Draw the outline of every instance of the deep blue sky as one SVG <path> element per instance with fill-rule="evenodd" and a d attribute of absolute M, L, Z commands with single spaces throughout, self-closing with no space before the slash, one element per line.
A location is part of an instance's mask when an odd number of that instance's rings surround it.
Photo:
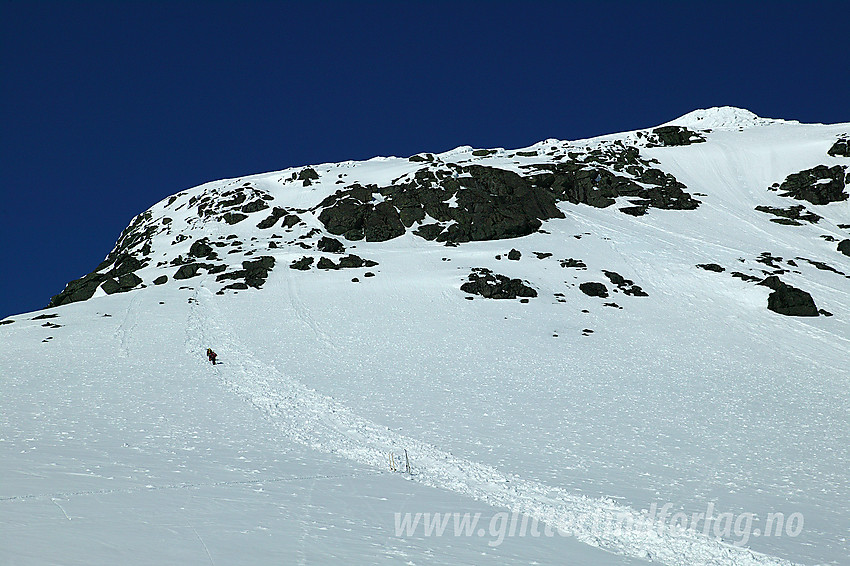
<path fill-rule="evenodd" d="M 367 3 L 317 2 L 105 2 L 0 2 L 0 181 L 2 200 L 0 223 L 0 317 L 43 307 L 69 280 L 87 274 L 103 259 L 131 218 L 164 197 L 203 182 L 305 164 L 450 149 L 459 145 L 519 147 L 550 137 L 572 139 L 656 125 L 700 107 L 739 105 L 763 116 L 814 122 L 850 122 L 850 75 L 847 58 L 849 8 L 842 3 L 817 3 L 617 2 L 419 2 Z"/>

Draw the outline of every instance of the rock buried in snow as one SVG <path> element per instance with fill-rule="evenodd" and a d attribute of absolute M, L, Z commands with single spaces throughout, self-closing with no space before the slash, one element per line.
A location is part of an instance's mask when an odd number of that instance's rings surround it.
<path fill-rule="evenodd" d="M 495 274 L 487 268 L 474 268 L 468 277 L 469 281 L 460 286 L 462 291 L 492 299 L 514 299 L 518 297 L 537 297 L 537 292 L 532 288 L 519 279 L 512 279 L 500 274 Z"/>
<path fill-rule="evenodd" d="M 790 316 L 819 316 L 819 311 L 813 299 L 809 293 L 785 283 L 775 276 L 770 276 L 758 283 L 773 290 L 768 299 L 768 309 L 779 314 Z"/>

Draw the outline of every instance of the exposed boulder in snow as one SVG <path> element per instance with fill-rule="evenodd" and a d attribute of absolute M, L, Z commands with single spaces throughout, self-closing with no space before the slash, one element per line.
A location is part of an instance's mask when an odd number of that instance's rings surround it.
<path fill-rule="evenodd" d="M 827 152 L 829 156 L 838 157 L 850 157 L 850 138 L 846 138 L 842 137 L 835 142 Z"/>
<path fill-rule="evenodd" d="M 768 299 L 768 309 L 782 315 L 791 316 L 797 316 L 814 317 L 819 315 L 818 309 L 813 299 L 809 293 L 785 283 L 775 276 L 771 276 L 758 283 L 773 290 Z"/>
<path fill-rule="evenodd" d="M 847 256 L 850 256 L 850 239 L 846 239 L 839 242 L 836 250 Z"/>
<path fill-rule="evenodd" d="M 780 224 L 798 226 L 803 225 L 800 220 L 812 223 L 817 223 L 822 217 L 809 211 L 802 205 L 794 205 L 787 208 L 780 208 L 760 205 L 755 207 L 756 211 L 767 213 L 779 217 L 769 219 L 773 222 Z"/>
<path fill-rule="evenodd" d="M 181 280 L 191 278 L 199 275 L 199 271 L 203 264 L 195 263 L 188 263 L 181 266 L 178 270 L 173 276 L 173 279 L 177 280 Z"/>
<path fill-rule="evenodd" d="M 345 249 L 344 245 L 338 240 L 334 238 L 327 237 L 323 237 L 319 239 L 317 245 L 317 249 L 324 252 L 331 253 L 343 253 Z"/>
<path fill-rule="evenodd" d="M 258 289 L 262 287 L 275 264 L 275 259 L 270 256 L 264 256 L 254 260 L 246 260 L 241 263 L 243 269 L 231 272 L 223 273 L 216 277 L 216 281 L 220 282 L 228 280 L 240 280 L 248 287 L 252 287 Z M 231 285 L 230 288 L 236 288 Z"/>
<path fill-rule="evenodd" d="M 292 269 L 305 271 L 310 269 L 310 266 L 314 263 L 314 258 L 309 256 L 305 256 L 291 263 L 289 267 Z"/>
<path fill-rule="evenodd" d="M 594 297 L 606 298 L 609 296 L 607 288 L 603 283 L 597 282 L 584 282 L 579 285 L 579 289 L 585 294 L 589 296 Z"/>
<path fill-rule="evenodd" d="M 261 199 L 257 199 L 252 201 L 241 208 L 241 211 L 248 214 L 260 211 L 269 208 L 269 205 L 265 201 Z"/>
<path fill-rule="evenodd" d="M 349 268 L 372 267 L 378 265 L 377 262 L 370 260 L 366 260 L 356 255 L 351 254 L 340 259 L 339 264 L 335 264 L 331 259 L 324 257 L 320 258 L 316 266 L 318 269 L 333 270 Z M 367 272 L 366 277 L 372 276 L 375 274 L 369 275 Z"/>
<path fill-rule="evenodd" d="M 604 270 L 602 271 L 608 279 L 622 291 L 627 295 L 642 297 L 649 296 L 640 286 L 635 285 L 633 281 L 625 278 L 616 272 Z"/>
<path fill-rule="evenodd" d="M 844 191 L 845 185 L 845 166 L 836 165 L 830 168 L 823 164 L 818 166 L 789 175 L 778 187 L 781 196 L 807 201 L 813 204 L 820 205 L 847 200 L 849 195 Z"/>
<path fill-rule="evenodd" d="M 68 283 L 63 291 L 53 297 L 47 306 L 49 308 L 73 302 L 89 300 L 100 285 L 107 278 L 103 273 L 93 272 L 81 278 L 72 281 Z"/>
<path fill-rule="evenodd" d="M 312 185 L 312 181 L 320 178 L 319 174 L 311 167 L 306 167 L 299 172 L 297 178 L 302 181 L 303 186 L 308 186 Z"/>
<path fill-rule="evenodd" d="M 348 268 L 371 267 L 378 265 L 378 263 L 374 261 L 364 259 L 358 256 L 353 254 L 349 254 L 339 260 L 339 264 L 341 268 Z"/>
<path fill-rule="evenodd" d="M 705 138 L 700 134 L 682 126 L 670 125 L 672 126 L 664 126 L 653 129 L 649 142 L 648 147 L 652 147 L 658 145 L 666 147 L 691 145 L 689 144 L 705 142 Z"/>
<path fill-rule="evenodd" d="M 512 279 L 504 275 L 494 274 L 491 270 L 484 268 L 474 268 L 468 277 L 468 281 L 461 286 L 461 291 L 492 299 L 514 299 L 520 297 L 537 297 L 537 292 L 532 288 L 519 279 Z"/>
<path fill-rule="evenodd" d="M 815 267 L 820 270 L 832 272 L 842 276 L 850 278 L 850 276 L 848 276 L 843 272 L 827 264 L 827 263 L 798 256 L 797 259 L 804 261 Z M 789 260 L 789 264 L 792 262 Z"/>
<path fill-rule="evenodd" d="M 131 234 L 127 229 L 123 234 L 117 246 L 98 267 L 95 271 L 81 278 L 69 282 L 62 292 L 52 297 L 48 307 L 56 306 L 90 299 L 101 285 L 105 285 L 103 290 L 109 294 L 116 292 L 129 290 L 140 284 L 142 280 L 134 272 L 146 266 L 150 262 L 146 257 L 143 261 L 123 251 L 119 251 L 119 245 L 127 238 L 135 242 L 134 247 L 138 247 L 142 239 L 148 237 L 144 231 L 137 237 L 136 233 Z M 111 269 L 100 272 L 111 265 Z"/>
<path fill-rule="evenodd" d="M 271 214 L 257 224 L 257 228 L 263 229 L 267 229 L 273 227 L 277 223 L 279 219 L 287 215 L 288 213 L 287 209 L 280 207 L 275 206 L 272 210 Z"/>
<path fill-rule="evenodd" d="M 193 242 L 187 255 L 200 258 L 215 259 L 216 254 L 209 242 L 208 238 L 204 238 Z"/>
<path fill-rule="evenodd" d="M 460 166 L 447 164 L 442 167 L 417 170 L 411 179 L 388 186 L 353 184 L 324 199 L 316 209 L 321 209 L 318 217 L 328 231 L 350 240 L 383 241 L 398 237 L 415 224 L 421 223 L 414 233 L 426 239 L 452 243 L 512 238 L 528 235 L 540 229 L 543 220 L 564 217 L 557 204 L 560 200 L 602 208 L 612 205 L 617 197 L 631 197 L 635 207 L 628 207 L 628 213 L 643 214 L 649 208 L 692 210 L 700 204 L 684 191 L 686 187 L 669 174 L 650 166 L 650 162 L 641 160 L 636 149 L 614 144 L 604 150 L 591 150 L 579 160 L 521 166 L 532 171 L 531 175 L 521 175 L 512 171 L 479 165 Z M 608 167 L 624 172 L 628 176 L 611 173 Z"/>
<path fill-rule="evenodd" d="M 245 214 L 238 213 L 232 212 L 227 212 L 220 217 L 229 225 L 233 225 L 239 223 L 249 217 Z"/>
<path fill-rule="evenodd" d="M 142 279 L 133 273 L 128 273 L 121 276 L 116 279 L 110 278 L 104 281 L 101 286 L 104 292 L 111 294 L 119 292 L 125 292 L 130 290 L 142 283 Z"/>
<path fill-rule="evenodd" d="M 697 267 L 705 270 L 719 273 L 725 271 L 725 268 L 724 268 L 718 264 L 714 263 L 709 263 L 707 264 L 697 264 L 696 268 Z"/>
<path fill-rule="evenodd" d="M 670 174 L 650 166 L 649 162 L 641 160 L 631 148 L 609 148 L 609 152 L 597 154 L 592 153 L 582 161 L 571 161 L 528 166 L 533 169 L 550 171 L 531 177 L 536 184 L 553 192 L 558 199 L 576 204 L 586 204 L 600 209 L 614 204 L 617 197 L 628 197 L 636 207 L 627 207 L 623 212 L 638 216 L 643 214 L 649 208 L 684 210 L 694 210 L 700 203 L 685 191 L 687 187 Z M 612 173 L 607 167 L 622 171 L 629 176 Z M 594 161 L 605 167 L 593 166 Z"/>
<path fill-rule="evenodd" d="M 385 187 L 353 185 L 325 199 L 319 206 L 323 209 L 318 217 L 330 233 L 341 235 L 350 240 L 382 241 L 401 236 L 407 228 L 429 216 L 444 224 L 431 223 L 420 227 L 415 233 L 423 238 L 449 242 L 462 242 L 508 238 L 527 235 L 539 229 L 542 219 L 563 217 L 551 194 L 537 189 L 525 178 L 513 172 L 474 164 L 459 171 L 465 175 L 457 178 L 447 170 L 431 171 L 425 168 L 417 171 L 413 180 L 402 184 Z"/>
<path fill-rule="evenodd" d="M 567 258 L 559 261 L 560 266 L 563 268 L 569 268 L 586 269 L 587 267 L 585 263 L 581 260 L 571 258 Z"/>
<path fill-rule="evenodd" d="M 357 184 L 339 192 L 320 203 L 324 208 L 318 218 L 332 234 L 342 235 L 349 240 L 363 240 L 375 242 L 388 240 L 402 235 L 405 231 L 397 209 L 386 201 L 374 202 L 370 190 Z"/>

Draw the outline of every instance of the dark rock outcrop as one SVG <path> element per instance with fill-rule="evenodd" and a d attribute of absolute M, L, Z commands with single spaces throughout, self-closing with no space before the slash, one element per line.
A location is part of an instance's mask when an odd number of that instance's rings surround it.
<path fill-rule="evenodd" d="M 798 226 L 802 225 L 800 220 L 812 223 L 817 223 L 822 217 L 809 211 L 802 205 L 794 205 L 787 208 L 781 208 L 765 206 L 755 206 L 755 210 L 773 215 L 779 217 L 770 219 L 773 222 L 781 224 Z"/>
<path fill-rule="evenodd" d="M 340 266 L 336 264 L 331 260 L 327 258 L 323 257 L 319 259 L 319 260 L 316 266 L 318 269 L 329 270 L 327 269 L 334 270 L 340 269 Z"/>
<path fill-rule="evenodd" d="M 720 273 L 725 271 L 725 268 L 715 263 L 710 263 L 706 264 L 697 264 L 696 267 L 709 271 Z"/>
<path fill-rule="evenodd" d="M 633 296 L 644 297 L 648 296 L 648 294 L 644 292 L 640 286 L 634 284 L 633 280 L 627 279 L 614 271 L 603 270 L 603 272 L 608 279 L 622 291 L 627 295 Z"/>
<path fill-rule="evenodd" d="M 782 282 L 777 276 L 769 276 L 758 284 L 768 287 L 773 291 L 768 298 L 768 309 L 779 314 L 790 316 L 818 316 L 819 313 L 814 301 L 810 294 L 802 290 Z"/>
<path fill-rule="evenodd" d="M 537 292 L 532 288 L 519 279 L 512 279 L 500 274 L 495 274 L 487 268 L 474 268 L 468 277 L 468 281 L 461 286 L 461 291 L 491 299 L 514 299 L 520 297 L 537 297 Z"/>
<path fill-rule="evenodd" d="M 569 257 L 568 259 L 564 259 L 559 261 L 560 266 L 563 268 L 571 268 L 586 269 L 587 267 L 585 263 L 581 260 L 574 259 Z"/>
<path fill-rule="evenodd" d="M 565 161 L 547 164 L 533 164 L 522 167 L 533 172 L 528 175 L 476 164 L 465 166 L 448 164 L 441 168 L 423 168 L 415 173 L 412 180 L 384 187 L 351 185 L 326 198 L 317 207 L 319 219 L 329 232 L 351 240 L 384 241 L 401 235 L 408 229 L 430 217 L 436 221 L 420 225 L 413 233 L 426 239 L 451 243 L 512 238 L 528 235 L 540 229 L 543 220 L 565 217 L 556 204 L 561 201 L 600 207 L 611 206 L 619 196 L 631 197 L 642 214 L 649 208 L 692 210 L 700 204 L 684 191 L 685 187 L 671 175 L 649 166 L 649 162 L 641 160 L 637 148 L 616 147 L 605 151 L 594 150 L 582 161 Z M 608 167 L 629 172 L 636 180 L 609 172 Z"/>
<path fill-rule="evenodd" d="M 816 205 L 820 205 L 847 200 L 850 196 L 844 190 L 846 182 L 845 177 L 846 167 L 839 165 L 828 167 L 824 165 L 819 165 L 813 168 L 789 175 L 776 189 L 781 191 L 780 196 L 793 198 L 799 200 L 804 200 Z"/>
<path fill-rule="evenodd" d="M 318 173 L 311 167 L 308 167 L 301 170 L 298 174 L 297 178 L 303 181 L 303 186 L 308 186 L 312 185 L 312 181 L 320 178 Z"/>
<path fill-rule="evenodd" d="M 260 211 L 269 208 L 269 206 L 263 199 L 257 199 L 245 205 L 240 209 L 244 213 L 248 213 L 248 214 Z"/>
<path fill-rule="evenodd" d="M 284 217 L 288 214 L 288 210 L 286 208 L 278 207 L 274 207 L 270 215 L 257 224 L 257 227 L 261 229 L 267 229 L 273 227 L 277 223 L 279 219 Z"/>
<path fill-rule="evenodd" d="M 319 239 L 317 245 L 317 249 L 324 252 L 331 253 L 343 253 L 345 249 L 344 245 L 340 241 L 333 238 L 323 237 Z"/>
<path fill-rule="evenodd" d="M 748 282 L 756 282 L 761 280 L 761 278 L 735 271 L 737 272 L 731 272 L 731 276 L 742 280 Z"/>
<path fill-rule="evenodd" d="M 847 256 L 850 256 L 850 239 L 845 239 L 838 243 L 837 250 L 838 251 Z"/>
<path fill-rule="evenodd" d="M 378 263 L 372 260 L 366 260 L 354 254 L 349 254 L 339 260 L 339 268 L 349 268 L 372 267 L 378 265 Z"/>
<path fill-rule="evenodd" d="M 223 213 L 222 218 L 227 224 L 232 225 L 241 222 L 249 217 L 245 214 L 232 212 L 228 212 L 224 214 Z"/>
<path fill-rule="evenodd" d="M 188 263 L 181 266 L 178 270 L 173 276 L 173 279 L 178 280 L 182 280 L 194 277 L 199 275 L 199 269 L 203 266 L 198 263 Z"/>
<path fill-rule="evenodd" d="M 309 256 L 305 256 L 293 262 L 289 267 L 296 270 L 309 270 L 314 261 L 314 258 Z"/>
<path fill-rule="evenodd" d="M 850 139 L 846 138 L 840 138 L 835 142 L 827 152 L 829 156 L 838 157 L 850 157 Z"/>
<path fill-rule="evenodd" d="M 609 296 L 607 288 L 603 283 L 597 282 L 584 282 L 579 285 L 579 289 L 585 294 L 592 297 L 597 297 L 606 298 Z"/>
<path fill-rule="evenodd" d="M 270 256 L 263 256 L 254 260 L 246 260 L 241 263 L 243 269 L 231 272 L 223 273 L 216 277 L 216 281 L 220 282 L 228 280 L 240 280 L 248 287 L 252 287 L 257 289 L 261 288 L 267 279 L 269 273 L 273 268 L 275 264 L 275 259 Z M 238 288 L 231 285 L 230 288 Z"/>
<path fill-rule="evenodd" d="M 663 126 L 652 130 L 653 136 L 650 136 L 650 142 L 649 146 L 658 145 L 666 147 L 675 146 L 683 146 L 707 141 L 701 135 L 685 127 L 679 126 Z"/>
<path fill-rule="evenodd" d="M 130 290 L 142 283 L 142 279 L 133 273 L 128 273 L 121 276 L 116 279 L 110 278 L 104 281 L 100 287 L 108 294 L 112 294 L 120 292 L 125 292 Z"/>
<path fill-rule="evenodd" d="M 48 304 L 48 308 L 70 303 L 87 300 L 92 297 L 94 293 L 103 281 L 107 279 L 107 276 L 101 273 L 93 272 L 81 278 L 70 281 L 62 292 L 54 296 Z"/>
<path fill-rule="evenodd" d="M 196 241 L 191 246 L 188 255 L 193 257 L 202 258 L 214 259 L 217 255 L 206 237 L 201 239 Z"/>

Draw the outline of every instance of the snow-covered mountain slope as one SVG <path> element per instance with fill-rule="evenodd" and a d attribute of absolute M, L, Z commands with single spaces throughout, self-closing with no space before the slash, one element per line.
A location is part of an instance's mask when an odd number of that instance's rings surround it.
<path fill-rule="evenodd" d="M 658 128 L 577 141 L 548 140 L 520 150 L 459 148 L 445 153 L 319 165 L 214 182 L 176 194 L 137 216 L 96 271 L 68 285 L 47 310 L 3 320 L 0 515 L 0 563 L 323 563 L 335 558 L 351 563 L 783 564 L 846 563 L 850 485 L 848 446 L 850 307 L 850 124 L 812 125 L 759 118 L 748 111 L 725 107 L 694 112 Z M 479 512 L 492 518 L 509 509 L 571 536 L 490 536 L 491 521 L 471 536 L 395 532 L 396 513 Z M 668 505 L 669 513 L 714 513 L 691 530 L 647 520 L 642 512 Z M 768 515 L 801 516 L 802 529 L 763 536 Z M 389 456 L 408 451 L 412 473 L 389 470 Z M 749 529 L 722 532 L 725 520 L 755 514 Z M 211 346 L 223 364 L 211 366 L 203 355 Z"/>

